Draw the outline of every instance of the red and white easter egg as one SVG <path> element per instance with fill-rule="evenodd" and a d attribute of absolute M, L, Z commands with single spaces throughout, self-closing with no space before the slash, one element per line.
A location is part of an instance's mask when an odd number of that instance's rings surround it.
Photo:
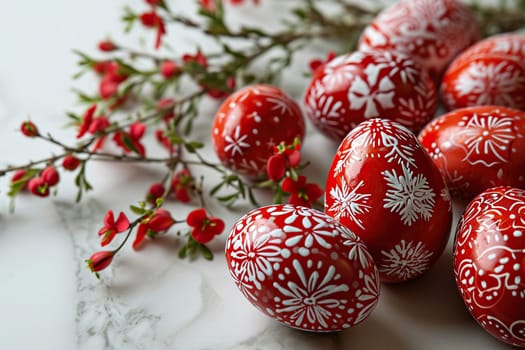
<path fill-rule="evenodd" d="M 455 110 L 437 118 L 424 128 L 419 136 L 420 141 L 444 176 L 453 196 L 470 199 L 488 188 L 503 185 L 525 188 L 525 112 L 503 107 L 493 106 L 479 106 Z"/>
<path fill-rule="evenodd" d="M 314 209 L 287 204 L 283 205 L 273 205 L 253 210 L 237 221 L 230 233 L 226 243 L 226 258 L 230 274 L 240 291 L 248 301 L 264 314 L 284 324 L 298 329 L 317 332 L 329 332 L 342 330 L 362 322 L 376 306 L 379 294 L 380 284 L 377 270 L 372 258 L 363 242 L 348 229 L 320 211 Z"/>
<path fill-rule="evenodd" d="M 478 40 L 482 34 L 474 14 L 465 4 L 457 0 L 401 0 L 382 11 L 364 31 L 359 41 L 359 50 L 382 49 L 399 51 L 405 53 L 418 60 L 429 72 L 434 78 L 439 78 L 446 67 L 457 54 Z"/>
<path fill-rule="evenodd" d="M 377 117 L 389 118 L 402 124 L 414 131 L 419 131 L 433 116 L 437 106 L 437 92 L 432 80 L 419 64 L 407 56 L 397 53 L 385 51 L 375 52 L 357 52 L 337 57 L 318 69 L 316 71 L 306 91 L 304 98 L 305 114 L 321 132 L 338 142 L 342 140 L 350 130 L 363 121 Z"/>
<path fill-rule="evenodd" d="M 525 190 L 510 187 L 494 187 L 480 194 L 469 204 L 457 228 L 454 247 L 454 272 L 457 285 L 465 304 L 472 315 L 485 330 L 500 340 L 514 346 L 525 347 Z"/>
<path fill-rule="evenodd" d="M 441 92 L 445 106 L 449 110 L 478 105 L 498 105 L 525 110 L 525 51 L 525 34 L 500 34 L 483 40 L 472 46 L 456 58 L 451 64 L 444 75 L 441 87 Z"/>
<path fill-rule="evenodd" d="M 334 158 L 327 177 L 325 200 L 325 212 L 346 226 L 365 242 L 377 265 L 383 282 L 402 282 L 416 278 L 428 270 L 440 256 L 449 238 L 452 217 L 449 193 L 440 172 L 418 141 L 415 135 L 400 124 L 384 119 L 372 119 L 362 123 L 350 132 L 340 145 Z"/>
<path fill-rule="evenodd" d="M 303 116 L 298 104 L 280 89 L 269 85 L 259 84 L 246 87 L 234 93 L 225 100 L 217 112 L 212 127 L 212 139 L 215 151 L 221 162 L 226 166 L 243 175 L 251 177 L 259 177 L 265 173 L 267 159 L 274 153 L 273 147 L 281 143 L 292 144 L 295 138 L 303 139 L 305 131 L 305 125 Z"/>

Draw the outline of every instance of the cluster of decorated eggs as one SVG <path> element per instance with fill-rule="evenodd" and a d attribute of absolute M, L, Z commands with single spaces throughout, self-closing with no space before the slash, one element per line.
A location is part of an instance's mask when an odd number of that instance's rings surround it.
<path fill-rule="evenodd" d="M 470 9 L 455 0 L 402 0 L 381 13 L 363 33 L 357 52 L 337 57 L 316 69 L 304 96 L 304 113 L 319 131 L 340 143 L 327 175 L 324 211 L 290 205 L 272 205 L 251 211 L 234 224 L 226 244 L 226 257 L 231 276 L 243 295 L 260 311 L 291 327 L 318 332 L 330 332 L 350 327 L 364 320 L 378 302 L 380 282 L 397 283 L 415 279 L 431 268 L 443 251 L 448 241 L 452 222 L 451 197 L 472 199 L 457 227 L 454 248 L 454 270 L 458 287 L 469 311 L 488 332 L 510 344 L 525 347 L 525 174 L 525 111 L 525 44 L 525 35 L 513 34 L 499 35 L 479 42 L 480 30 Z M 253 85 L 240 90 L 228 98 L 217 112 L 212 131 L 213 144 L 219 159 L 228 167 L 248 177 L 260 178 L 276 144 L 303 138 L 305 127 L 301 111 L 294 101 L 277 88 L 265 85 Z M 448 113 L 434 119 L 438 104 L 439 91 Z"/>

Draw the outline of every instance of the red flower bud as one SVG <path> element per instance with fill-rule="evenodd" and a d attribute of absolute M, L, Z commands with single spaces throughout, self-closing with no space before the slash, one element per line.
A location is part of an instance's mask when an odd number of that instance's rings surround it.
<path fill-rule="evenodd" d="M 170 60 L 167 60 L 162 63 L 161 68 L 161 73 L 165 79 L 169 79 L 179 72 L 179 69 L 175 62 Z"/>
<path fill-rule="evenodd" d="M 112 79 L 107 76 L 101 80 L 99 84 L 99 93 L 102 99 L 108 99 L 110 98 L 117 93 L 119 85 L 119 83 Z"/>
<path fill-rule="evenodd" d="M 159 183 L 155 183 L 151 185 L 151 186 L 146 197 L 149 202 L 154 203 L 159 198 L 160 198 L 164 195 L 165 191 L 163 184 Z"/>
<path fill-rule="evenodd" d="M 113 251 L 100 251 L 95 253 L 90 257 L 90 258 L 86 260 L 87 266 L 92 272 L 96 272 L 100 271 L 104 269 L 110 265 L 113 259 L 114 253 Z"/>
<path fill-rule="evenodd" d="M 29 121 L 25 121 L 21 124 L 20 129 L 21 131 L 25 136 L 30 137 L 35 137 L 39 135 L 39 132 L 36 126 L 33 122 Z"/>
<path fill-rule="evenodd" d="M 22 179 L 27 173 L 27 171 L 22 169 L 20 170 L 15 171 L 11 179 L 11 183 L 17 182 L 18 181 Z"/>
<path fill-rule="evenodd" d="M 72 155 L 68 155 L 64 157 L 62 164 L 63 168 L 69 171 L 74 171 L 79 166 L 81 162 L 80 159 L 79 159 Z"/>
<path fill-rule="evenodd" d="M 286 168 L 286 156 L 281 153 L 270 156 L 267 162 L 267 175 L 270 180 L 276 182 L 282 179 L 285 174 Z"/>
<path fill-rule="evenodd" d="M 40 197 L 47 197 L 49 194 L 49 185 L 40 177 L 36 177 L 31 179 L 28 181 L 28 188 L 30 192 Z"/>
<path fill-rule="evenodd" d="M 59 183 L 60 178 L 59 174 L 55 167 L 53 166 L 48 166 L 42 171 L 41 176 L 42 180 L 46 182 L 50 187 L 54 186 Z"/>
<path fill-rule="evenodd" d="M 98 43 L 98 49 L 104 52 L 109 52 L 113 51 L 117 49 L 117 47 L 112 41 L 108 40 L 103 40 Z"/>

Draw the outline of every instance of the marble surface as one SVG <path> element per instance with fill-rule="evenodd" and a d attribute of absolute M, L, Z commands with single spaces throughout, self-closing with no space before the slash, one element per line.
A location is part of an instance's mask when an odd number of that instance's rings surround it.
<path fill-rule="evenodd" d="M 229 278 L 223 254 L 225 235 L 211 245 L 216 257 L 213 262 L 179 260 L 176 253 L 180 243 L 170 235 L 156 240 L 139 254 L 127 249 L 98 280 L 86 269 L 83 260 L 98 248 L 98 232 L 106 209 L 123 210 L 143 194 L 147 185 L 155 179 L 155 171 L 142 166 L 103 164 L 90 167 L 89 174 L 96 189 L 79 204 L 74 204 L 73 179 L 65 176 L 56 196 L 46 200 L 24 195 L 17 200 L 15 214 L 8 214 L 9 201 L 6 197 L 7 178 L 0 179 L 0 349 L 236 349 L 305 349 L 503 349 L 507 347 L 486 334 L 472 319 L 461 301 L 453 280 L 450 245 L 435 267 L 421 279 L 402 285 L 382 286 L 380 303 L 369 318 L 359 326 L 339 333 L 321 335 L 297 331 L 283 326 L 262 315 L 243 298 Z M 76 71 L 73 47 L 93 52 L 96 42 L 108 34 L 123 40 L 132 40 L 121 34 L 123 25 L 118 21 L 123 5 L 143 6 L 140 1 L 110 1 L 48 0 L 50 1 L 10 2 L 8 10 L 0 11 L 0 124 L 0 167 L 46 156 L 57 150 L 45 144 L 24 138 L 16 130 L 21 121 L 29 116 L 43 129 L 68 139 L 70 132 L 63 130 L 64 111 L 75 107 L 71 77 Z M 310 175 L 322 181 L 329 161 L 323 152 L 334 152 L 336 146 L 310 129 L 305 148 L 305 158 L 313 160 Z M 192 51 L 197 43 L 203 45 L 206 41 L 193 33 L 181 32 L 173 44 L 177 52 Z M 267 23 L 275 22 L 274 12 L 241 8 L 231 16 Z M 295 79 L 284 79 L 285 88 L 298 98 L 306 82 L 298 73 Z M 241 208 L 236 212 L 222 212 L 229 228 L 245 209 Z M 190 11 L 194 5 L 189 1 L 173 1 L 185 11 Z M 264 4 L 266 10 L 283 6 L 280 1 L 273 0 L 273 4 Z M 93 82 L 83 81 L 74 85 L 89 88 Z M 172 207 L 184 214 L 190 208 Z"/>

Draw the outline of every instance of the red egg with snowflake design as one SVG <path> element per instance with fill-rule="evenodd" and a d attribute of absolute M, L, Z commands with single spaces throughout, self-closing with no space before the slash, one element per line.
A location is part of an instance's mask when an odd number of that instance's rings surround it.
<path fill-rule="evenodd" d="M 273 147 L 282 142 L 292 144 L 295 138 L 303 139 L 305 131 L 304 119 L 298 104 L 280 89 L 269 85 L 259 84 L 246 87 L 234 93 L 225 100 L 217 112 L 212 127 L 212 140 L 216 154 L 223 164 L 240 174 L 250 177 L 259 177 L 265 174 L 266 161 L 274 152 Z"/>
<path fill-rule="evenodd" d="M 377 117 L 389 118 L 402 124 L 414 131 L 419 131 L 433 116 L 437 106 L 437 93 L 433 81 L 420 65 L 406 55 L 385 51 L 375 52 L 357 52 L 337 57 L 325 65 L 317 69 L 306 91 L 303 102 L 306 115 L 321 132 L 338 142 L 342 140 L 350 130 L 363 121 Z"/>
<path fill-rule="evenodd" d="M 525 60 L 525 34 L 502 34 L 493 36 L 479 42 L 471 47 L 456 58 L 451 64 L 444 75 L 441 87 L 441 92 L 445 107 L 450 110 L 471 106 L 486 105 L 498 105 L 525 110 Z"/>
<path fill-rule="evenodd" d="M 479 106 L 455 110 L 437 118 L 424 128 L 419 136 L 419 140 L 443 174 L 453 196 L 469 199 L 491 187 L 506 185 L 525 189 L 525 112 L 503 107 L 493 106 Z"/>
<path fill-rule="evenodd" d="M 454 272 L 457 285 L 466 306 L 471 314 L 486 331 L 503 342 L 516 346 L 525 348 L 525 190 L 510 187 L 495 187 L 481 193 L 468 205 L 457 228 L 454 247 Z"/>
<path fill-rule="evenodd" d="M 253 210 L 238 220 L 232 229 L 226 243 L 226 259 L 231 277 L 245 298 L 264 314 L 288 326 L 306 331 L 321 332 L 339 331 L 362 322 L 376 306 L 379 297 L 380 283 L 377 269 L 371 256 L 363 242 L 350 230 L 318 210 L 287 204 L 278 204 Z"/>
<path fill-rule="evenodd" d="M 456 55 L 481 38 L 481 31 L 476 19 L 475 15 L 469 7 L 457 0 L 401 0 L 382 11 L 364 31 L 359 42 L 359 50 L 392 50 L 404 53 L 419 61 L 429 72 L 435 78 L 439 78 L 447 66 Z"/>
<path fill-rule="evenodd" d="M 400 124 L 384 119 L 372 119 L 362 123 L 350 132 L 341 143 L 331 165 L 326 182 L 325 212 L 349 228 L 365 242 L 377 265 L 383 282 L 403 282 L 419 277 L 429 269 L 441 255 L 449 237 L 452 217 L 449 193 L 440 172 L 418 141 L 415 135 Z"/>

